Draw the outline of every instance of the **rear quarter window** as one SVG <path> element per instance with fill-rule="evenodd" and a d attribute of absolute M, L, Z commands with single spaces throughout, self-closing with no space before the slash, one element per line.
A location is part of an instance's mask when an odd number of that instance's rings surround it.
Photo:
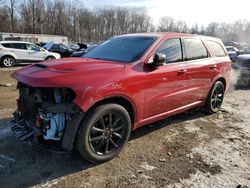
<path fill-rule="evenodd" d="M 210 50 L 213 55 L 213 56 L 218 57 L 225 57 L 226 55 L 226 54 L 223 48 L 219 43 L 212 41 L 206 41 L 207 44 Z"/>
<path fill-rule="evenodd" d="M 185 60 L 195 60 L 199 59 L 206 58 L 208 57 L 208 53 L 206 48 L 200 39 L 192 38 L 185 38 L 187 39 L 183 39 L 184 48 L 185 52 Z"/>

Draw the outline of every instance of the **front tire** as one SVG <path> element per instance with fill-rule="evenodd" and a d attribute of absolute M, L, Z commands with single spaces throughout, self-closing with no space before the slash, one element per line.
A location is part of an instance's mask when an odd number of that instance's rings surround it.
<path fill-rule="evenodd" d="M 78 150 L 82 157 L 91 162 L 99 163 L 110 160 L 119 154 L 122 150 L 128 141 L 130 135 L 131 129 L 131 120 L 129 115 L 127 111 L 121 106 L 117 104 L 105 104 L 92 109 L 87 113 L 79 128 L 76 143 L 77 150 Z"/>
<path fill-rule="evenodd" d="M 6 56 L 2 58 L 2 66 L 5 67 L 11 67 L 15 65 L 15 59 L 13 57 L 9 56 Z"/>
<path fill-rule="evenodd" d="M 216 82 L 213 87 L 209 94 L 209 95 L 205 104 L 205 108 L 208 112 L 213 113 L 215 113 L 219 111 L 222 105 L 224 97 L 224 84 L 220 81 L 216 81 Z"/>

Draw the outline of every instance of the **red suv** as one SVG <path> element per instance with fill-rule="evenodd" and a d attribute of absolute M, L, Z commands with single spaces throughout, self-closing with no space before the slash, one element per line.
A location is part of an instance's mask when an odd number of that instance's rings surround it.
<path fill-rule="evenodd" d="M 177 33 L 145 33 L 141 34 L 132 34 L 115 37 L 99 45 L 81 58 L 73 58 L 54 60 L 32 65 L 17 71 L 12 75 L 18 82 L 18 87 L 20 95 L 17 101 L 18 108 L 14 113 L 14 119 L 11 123 L 13 131 L 18 138 L 32 144 L 51 140 L 65 150 L 71 150 L 74 146 L 84 158 L 93 162 L 100 162 L 108 160 L 114 157 L 123 149 L 129 138 L 131 130 L 187 110 L 196 107 L 203 107 L 213 113 L 219 110 L 223 102 L 224 94 L 228 87 L 231 67 L 230 60 L 220 39 L 209 37 Z"/>

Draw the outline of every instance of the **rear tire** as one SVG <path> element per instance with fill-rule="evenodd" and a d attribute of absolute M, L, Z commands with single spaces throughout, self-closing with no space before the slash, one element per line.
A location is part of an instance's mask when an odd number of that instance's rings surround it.
<path fill-rule="evenodd" d="M 128 141 L 130 135 L 131 129 L 131 120 L 129 115 L 127 111 L 121 106 L 117 104 L 105 104 L 92 109 L 88 112 L 80 125 L 76 141 L 76 148 L 83 158 L 91 162 L 99 163 L 110 160 L 119 154 L 122 150 Z"/>
<path fill-rule="evenodd" d="M 15 65 L 15 59 L 13 57 L 9 56 L 6 56 L 2 58 L 2 62 L 1 63 L 3 67 L 11 67 Z"/>
<path fill-rule="evenodd" d="M 215 113 L 219 111 L 222 105 L 224 97 L 224 84 L 220 81 L 216 81 L 216 82 L 210 92 L 206 102 L 205 105 L 205 109 L 209 112 L 211 113 Z"/>

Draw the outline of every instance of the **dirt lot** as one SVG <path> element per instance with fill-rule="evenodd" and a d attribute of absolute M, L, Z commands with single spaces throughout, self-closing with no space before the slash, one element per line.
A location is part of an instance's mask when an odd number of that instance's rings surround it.
<path fill-rule="evenodd" d="M 29 186 L 44 187 L 238 187 L 250 187 L 250 88 L 243 88 L 236 90 L 232 88 L 226 96 L 222 111 L 216 114 L 210 115 L 202 112 L 198 109 L 187 112 L 141 128 L 132 133 L 131 139 L 123 152 L 116 158 L 108 162 L 97 165 L 93 165 L 81 159 L 76 153 L 64 154 L 58 154 L 52 153 L 40 146 L 28 146 L 18 140 L 10 133 L 9 122 L 12 112 L 15 108 L 15 99 L 17 96 L 17 92 L 15 88 L 15 82 L 10 76 L 14 69 L 0 69 L 0 84 L 11 83 L 11 87 L 0 86 L 1 99 L 0 102 L 0 187 L 25 187 Z"/>

